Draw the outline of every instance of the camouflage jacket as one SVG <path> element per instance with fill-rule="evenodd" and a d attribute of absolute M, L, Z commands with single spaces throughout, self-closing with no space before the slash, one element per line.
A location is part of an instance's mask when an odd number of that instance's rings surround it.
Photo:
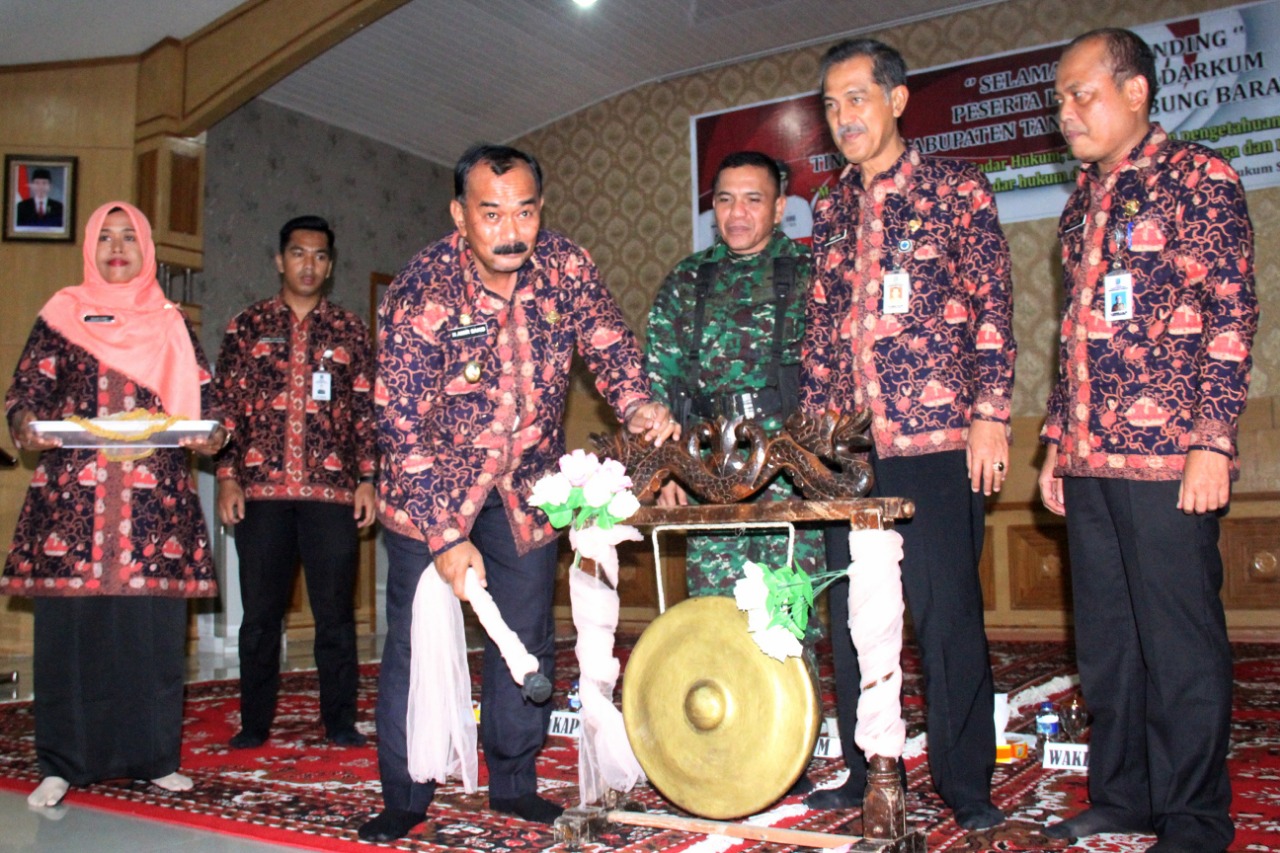
<path fill-rule="evenodd" d="M 735 256 L 723 242 L 681 261 L 663 283 L 649 315 L 646 349 L 646 367 L 656 401 L 669 402 L 673 381 L 684 377 L 691 392 L 706 396 L 757 391 L 766 387 L 775 323 L 775 296 L 773 284 L 773 259 L 779 256 L 796 257 L 795 282 L 784 321 L 782 364 L 799 365 L 805 300 L 810 270 L 810 250 L 776 230 L 763 252 L 749 256 Z M 719 271 L 707 296 L 698 370 L 689 376 L 686 354 L 693 346 L 697 270 L 705 262 L 717 262 Z M 764 420 L 766 428 L 780 427 L 776 418 Z"/>

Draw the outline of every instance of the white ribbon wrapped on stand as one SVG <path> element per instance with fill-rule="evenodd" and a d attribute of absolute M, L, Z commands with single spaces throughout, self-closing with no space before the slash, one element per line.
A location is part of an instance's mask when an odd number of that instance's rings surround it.
<path fill-rule="evenodd" d="M 627 737 L 621 713 L 613 703 L 613 695 L 620 672 L 620 663 L 613 655 L 620 604 L 617 590 L 619 562 L 615 546 L 624 541 L 640 541 L 643 537 L 634 527 L 618 524 L 606 530 L 595 526 L 570 530 L 570 542 L 581 558 L 593 560 L 608 579 L 608 583 L 584 571 L 570 570 L 571 609 L 577 634 L 576 651 L 580 669 L 579 686 L 582 725 L 579 740 L 580 801 L 585 805 L 599 802 L 608 789 L 626 793 L 645 778 Z"/>
<path fill-rule="evenodd" d="M 852 560 L 849 570 L 849 627 L 858 658 L 863 684 L 857 707 L 858 720 L 854 735 L 855 743 L 867 756 L 878 755 L 896 759 L 901 757 L 905 743 L 906 727 L 901 715 L 903 603 L 900 563 L 903 557 L 902 535 L 892 530 L 867 529 L 851 531 L 849 541 Z"/>
<path fill-rule="evenodd" d="M 580 668 L 579 689 L 582 722 L 579 740 L 579 766 L 580 800 L 583 805 L 598 803 L 608 790 L 628 792 L 645 777 L 628 740 L 621 713 L 613 703 L 613 694 L 620 672 L 620 661 L 613 655 L 620 603 L 617 591 L 599 578 L 580 570 L 570 570 L 570 593 L 573 619 L 577 631 L 576 652 Z"/>

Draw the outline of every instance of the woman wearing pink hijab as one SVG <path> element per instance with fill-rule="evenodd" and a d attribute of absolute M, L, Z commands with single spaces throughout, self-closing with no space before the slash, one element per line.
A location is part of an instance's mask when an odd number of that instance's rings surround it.
<path fill-rule="evenodd" d="M 83 283 L 57 292 L 42 309 L 21 356 L 4 404 L 13 440 L 25 451 L 41 451 L 0 582 L 0 593 L 35 598 L 34 659 L 36 746 L 42 782 L 27 800 L 35 807 L 57 806 L 69 788 L 112 778 L 142 778 L 172 791 L 189 789 L 193 782 L 179 772 L 188 597 L 214 597 L 216 586 L 209 541 L 185 449 L 169 448 L 123 456 L 94 449 L 68 449 L 31 428 L 34 420 L 89 419 L 141 410 L 188 419 L 213 418 L 209 365 L 181 310 L 165 298 L 156 280 L 155 250 L 147 217 L 130 204 L 115 201 L 96 209 L 85 228 Z M 220 427 L 212 436 L 185 446 L 211 456 L 228 438 Z"/>

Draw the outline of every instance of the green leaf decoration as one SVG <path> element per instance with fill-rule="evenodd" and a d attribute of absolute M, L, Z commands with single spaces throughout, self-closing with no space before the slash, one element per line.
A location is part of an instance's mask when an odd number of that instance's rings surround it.
<path fill-rule="evenodd" d="M 557 529 L 567 527 L 573 520 L 573 511 L 566 506 L 560 506 L 558 507 L 552 507 L 545 510 L 550 524 Z"/>

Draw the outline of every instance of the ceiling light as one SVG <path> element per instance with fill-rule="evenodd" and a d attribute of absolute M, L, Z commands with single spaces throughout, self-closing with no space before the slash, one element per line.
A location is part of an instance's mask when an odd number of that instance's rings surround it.
<path fill-rule="evenodd" d="M 596 4 L 596 0 L 574 0 L 575 4 L 582 8 L 589 8 Z"/>

